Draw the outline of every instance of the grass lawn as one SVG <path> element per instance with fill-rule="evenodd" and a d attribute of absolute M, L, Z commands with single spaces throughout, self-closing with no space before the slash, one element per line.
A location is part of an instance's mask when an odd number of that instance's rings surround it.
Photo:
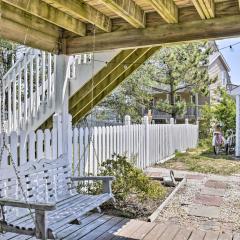
<path fill-rule="evenodd" d="M 184 153 L 177 153 L 174 158 L 162 164 L 155 165 L 157 167 L 170 168 L 170 169 L 191 171 L 202 173 L 209 173 L 221 175 L 225 175 L 240 174 L 240 160 L 234 160 L 233 157 L 222 154 L 215 156 L 211 148 L 204 146 L 206 147 L 199 147 L 195 149 L 191 149 Z"/>

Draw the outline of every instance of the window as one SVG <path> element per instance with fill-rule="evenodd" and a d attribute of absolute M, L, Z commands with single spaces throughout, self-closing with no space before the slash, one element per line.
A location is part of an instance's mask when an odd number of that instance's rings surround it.
<path fill-rule="evenodd" d="M 180 102 L 181 100 L 181 96 L 180 95 L 176 95 L 175 98 L 175 102 Z"/>
<path fill-rule="evenodd" d="M 169 94 L 166 94 L 166 102 L 169 103 L 170 102 L 170 98 Z"/>
<path fill-rule="evenodd" d="M 196 102 L 196 96 L 195 95 L 191 95 L 190 98 L 191 104 L 195 104 Z"/>
<path fill-rule="evenodd" d="M 221 74 L 222 86 L 225 86 L 227 83 L 226 76 L 226 72 L 224 71 L 223 70 Z"/>

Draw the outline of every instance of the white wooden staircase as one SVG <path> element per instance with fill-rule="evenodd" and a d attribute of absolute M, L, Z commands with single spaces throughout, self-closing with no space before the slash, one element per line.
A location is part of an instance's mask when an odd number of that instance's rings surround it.
<path fill-rule="evenodd" d="M 55 80 L 57 66 L 56 61 L 57 56 L 43 51 L 29 48 L 4 76 L 3 80 L 4 90 L 3 99 L 0 100 L 4 102 L 5 109 L 3 113 L 4 124 L 7 132 L 23 130 L 27 132 L 41 128 L 51 127 L 52 116 L 55 111 L 55 91 L 58 80 Z M 73 116 L 73 123 L 78 121 L 90 111 L 92 106 L 98 103 L 159 48 L 158 47 L 147 48 L 127 50 L 115 50 L 104 52 L 94 54 L 94 65 L 92 59 L 92 55 L 88 53 L 69 57 L 67 69 L 67 76 L 69 79 L 69 86 L 67 86 L 69 93 L 69 111 Z M 92 100 L 92 88 L 95 96 Z"/>

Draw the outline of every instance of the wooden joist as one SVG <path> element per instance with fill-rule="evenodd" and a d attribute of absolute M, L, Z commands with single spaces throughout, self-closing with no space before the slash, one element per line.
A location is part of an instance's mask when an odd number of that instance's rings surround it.
<path fill-rule="evenodd" d="M 152 5 L 154 8 L 163 19 L 168 23 L 178 23 L 178 9 L 174 1 L 172 0 L 148 0 Z"/>
<path fill-rule="evenodd" d="M 26 12 L 30 14 L 40 18 L 58 26 L 64 29 L 74 33 L 78 35 L 83 36 L 86 34 L 86 25 L 77 19 L 76 19 L 61 11 L 40 0 L 28 1 L 30 0 L 2 0 L 2 2 L 4 2 L 15 7 L 25 11 Z"/>
<path fill-rule="evenodd" d="M 82 19 L 90 23 L 103 30 L 103 31 L 110 32 L 111 30 L 111 19 L 99 11 L 87 4 L 81 1 L 71 0 L 73 1 L 59 0 L 42 0 L 45 2 L 62 11 L 63 11 L 77 19 Z"/>
<path fill-rule="evenodd" d="M 96 38 L 95 51 L 101 51 L 122 48 L 132 48 L 176 43 L 181 42 L 198 40 L 211 39 L 236 36 L 240 34 L 240 15 L 234 15 L 225 17 L 217 18 L 207 20 L 198 20 L 174 24 L 167 24 L 147 27 L 143 29 L 130 29 L 108 33 L 97 34 Z M 86 36 L 67 40 L 67 53 L 71 54 L 83 52 L 88 52 L 92 47 L 92 36 Z"/>
<path fill-rule="evenodd" d="M 114 12 L 119 16 L 126 20 L 128 23 L 137 28 L 144 28 L 145 26 L 145 14 L 144 12 L 134 1 L 130 0 L 100 0 L 100 2 L 104 3 L 108 8 Z"/>
<path fill-rule="evenodd" d="M 1 3 L 1 13 L 0 24 L 1 28 L 0 33 L 1 38 L 7 39 L 12 41 L 31 46 L 34 48 L 39 48 L 43 50 L 55 53 L 58 53 L 59 28 L 42 20 L 35 17 L 22 12 L 20 9 L 5 8 L 5 3 Z"/>
<path fill-rule="evenodd" d="M 193 3 L 201 18 L 204 19 L 210 19 L 215 17 L 215 7 L 214 0 L 192 0 Z"/>

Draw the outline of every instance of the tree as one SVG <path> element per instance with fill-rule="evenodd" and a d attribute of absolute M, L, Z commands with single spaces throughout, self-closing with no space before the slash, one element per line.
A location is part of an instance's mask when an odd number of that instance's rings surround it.
<path fill-rule="evenodd" d="M 203 106 L 201 112 L 200 129 L 199 134 L 200 132 L 200 138 L 202 139 L 206 139 L 212 137 L 212 131 L 215 125 L 217 124 L 221 124 L 223 133 L 225 134 L 227 129 L 235 129 L 236 125 L 236 104 L 234 99 L 227 93 L 225 89 L 218 89 L 221 101 L 218 104 L 211 106 L 207 104 Z"/>
<path fill-rule="evenodd" d="M 144 113 L 144 110 L 149 108 L 152 102 L 153 98 L 151 91 L 151 87 L 154 83 L 153 78 L 154 69 L 155 67 L 147 62 L 126 79 L 123 83 L 119 85 L 115 91 L 104 99 L 100 106 L 111 110 L 117 117 L 119 121 L 124 122 L 124 115 L 130 115 L 132 120 L 135 122 L 140 122 L 142 117 Z M 102 115 L 101 118 L 105 118 Z"/>
<path fill-rule="evenodd" d="M 221 98 L 220 103 L 215 106 L 214 109 L 214 116 L 217 121 L 222 124 L 222 129 L 225 134 L 227 129 L 235 129 L 236 125 L 236 104 L 233 98 L 223 89 L 219 89 Z"/>
<path fill-rule="evenodd" d="M 158 87 L 159 91 L 170 95 L 170 101 L 158 101 L 156 105 L 156 109 L 171 114 L 174 118 L 179 114 L 183 113 L 186 108 L 186 103 L 183 101 L 177 101 L 176 98 L 178 92 L 187 89 L 194 93 L 208 94 L 208 87 L 214 80 L 210 79 L 208 73 L 208 61 L 211 50 L 206 42 L 201 43 L 194 43 L 177 45 L 173 47 L 168 47 L 162 48 L 141 66 L 131 75 L 109 96 L 99 105 L 109 109 L 122 120 L 126 114 L 130 114 L 134 121 L 139 121 L 144 113 L 144 109 L 152 109 L 153 93 L 154 88 Z"/>
<path fill-rule="evenodd" d="M 157 108 L 161 111 L 169 113 L 174 119 L 178 114 L 182 114 L 186 108 L 186 103 L 181 100 L 177 100 L 176 95 L 181 91 L 189 90 L 192 94 L 199 93 L 204 95 L 208 95 L 208 86 L 217 79 L 210 79 L 208 72 L 209 57 L 212 52 L 211 48 L 208 47 L 208 43 L 205 42 L 201 43 L 193 43 L 177 45 L 173 47 L 166 48 L 162 48 L 154 57 L 152 61 L 155 65 L 157 69 L 156 81 L 162 86 L 159 91 L 169 95 L 169 101 L 157 101 Z"/>
<path fill-rule="evenodd" d="M 4 75 L 11 67 L 14 60 L 15 62 L 16 58 L 16 44 L 13 44 L 12 42 L 1 39 L 0 40 L 0 60 L 1 74 Z"/>
<path fill-rule="evenodd" d="M 199 122 L 199 135 L 200 139 L 210 139 L 212 136 L 212 131 L 210 131 L 214 125 L 214 124 L 216 121 L 214 117 L 214 107 L 209 105 L 210 104 L 205 104 L 201 109 L 201 118 Z"/>

